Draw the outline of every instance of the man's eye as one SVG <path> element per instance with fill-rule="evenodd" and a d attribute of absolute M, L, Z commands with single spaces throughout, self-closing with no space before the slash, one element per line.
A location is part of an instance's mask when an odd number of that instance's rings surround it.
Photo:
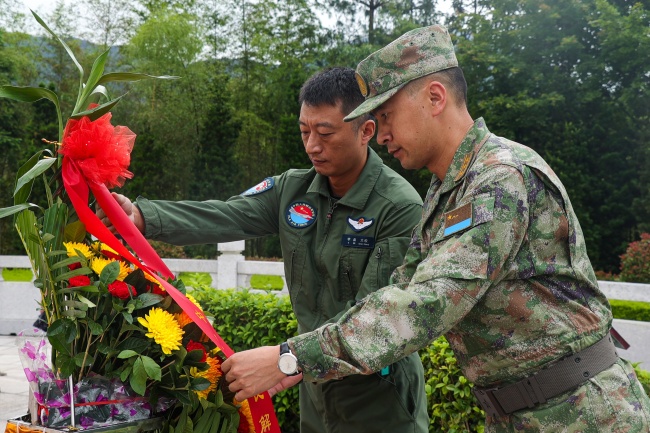
<path fill-rule="evenodd" d="M 331 135 L 334 133 L 320 133 L 318 134 L 322 137 L 326 137 Z"/>

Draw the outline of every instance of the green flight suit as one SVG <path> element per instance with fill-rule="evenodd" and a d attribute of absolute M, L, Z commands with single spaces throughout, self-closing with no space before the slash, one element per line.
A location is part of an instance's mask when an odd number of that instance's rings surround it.
<path fill-rule="evenodd" d="M 383 163 L 373 150 L 369 149 L 368 160 L 359 178 L 352 188 L 340 200 L 331 196 L 326 178 L 313 170 L 291 170 L 271 178 L 227 201 L 181 202 L 136 200 L 146 222 L 145 237 L 179 245 L 226 242 L 254 238 L 271 234 L 279 234 L 284 261 L 286 279 L 294 312 L 297 318 L 299 333 L 308 332 L 339 316 L 357 301 L 388 283 L 392 271 L 401 264 L 410 240 L 411 229 L 419 222 L 422 200 L 410 184 Z M 366 376 L 359 375 L 323 384 L 304 382 L 300 385 L 301 432 L 428 432 L 428 422 L 423 366 L 415 353 L 379 372 Z"/>

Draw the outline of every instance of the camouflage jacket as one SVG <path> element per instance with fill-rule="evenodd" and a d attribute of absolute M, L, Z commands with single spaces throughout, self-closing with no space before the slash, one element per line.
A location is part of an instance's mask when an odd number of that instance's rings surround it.
<path fill-rule="evenodd" d="M 443 180 L 434 177 L 426 197 L 421 220 L 414 230 L 404 263 L 392 275 L 390 285 L 368 296 L 349 310 L 338 321 L 289 340 L 307 378 L 322 381 L 359 373 L 369 373 L 427 345 L 434 339 L 444 334 L 455 352 L 459 365 L 467 378 L 480 386 L 511 383 L 528 375 L 563 356 L 580 350 L 596 342 L 610 330 L 612 317 L 608 301 L 599 289 L 586 250 L 583 234 L 564 187 L 546 162 L 531 149 L 490 133 L 482 119 L 478 119 L 462 141 Z"/>

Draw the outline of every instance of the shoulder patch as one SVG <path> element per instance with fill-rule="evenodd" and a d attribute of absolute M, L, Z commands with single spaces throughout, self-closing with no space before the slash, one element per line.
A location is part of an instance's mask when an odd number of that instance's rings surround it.
<path fill-rule="evenodd" d="M 271 189 L 274 185 L 275 182 L 273 178 L 269 177 L 261 182 L 254 186 L 248 189 L 240 194 L 242 196 L 249 196 L 259 194 L 266 191 Z"/>
<path fill-rule="evenodd" d="M 444 231 L 443 235 L 447 236 L 460 231 L 470 226 L 471 226 L 473 213 L 472 212 L 472 203 L 469 203 L 444 214 Z"/>
<path fill-rule="evenodd" d="M 348 217 L 348 224 L 354 231 L 359 232 L 364 230 L 371 226 L 374 222 L 374 219 L 368 219 L 364 217 L 360 217 L 357 219 L 353 219 L 352 217 Z"/>
<path fill-rule="evenodd" d="M 310 203 L 300 201 L 302 202 L 295 202 L 289 205 L 285 213 L 286 222 L 292 227 L 297 228 L 304 228 L 313 224 L 316 220 L 317 213 L 315 208 Z"/>

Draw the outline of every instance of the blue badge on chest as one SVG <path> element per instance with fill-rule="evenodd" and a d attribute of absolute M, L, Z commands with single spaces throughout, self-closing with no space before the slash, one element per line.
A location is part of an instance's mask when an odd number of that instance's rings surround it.
<path fill-rule="evenodd" d="M 362 248 L 369 249 L 373 249 L 375 244 L 375 238 L 373 237 L 357 235 L 350 234 L 346 234 L 342 236 L 341 243 L 343 247 Z"/>
<path fill-rule="evenodd" d="M 285 215 L 287 223 L 292 227 L 297 228 L 304 228 L 309 226 L 315 222 L 317 214 L 315 208 L 310 204 L 306 202 L 293 202 L 287 209 Z"/>
<path fill-rule="evenodd" d="M 265 179 L 261 182 L 245 191 L 240 194 L 242 196 L 249 196 L 258 194 L 266 191 L 270 189 L 274 186 L 274 179 L 270 177 Z"/>

